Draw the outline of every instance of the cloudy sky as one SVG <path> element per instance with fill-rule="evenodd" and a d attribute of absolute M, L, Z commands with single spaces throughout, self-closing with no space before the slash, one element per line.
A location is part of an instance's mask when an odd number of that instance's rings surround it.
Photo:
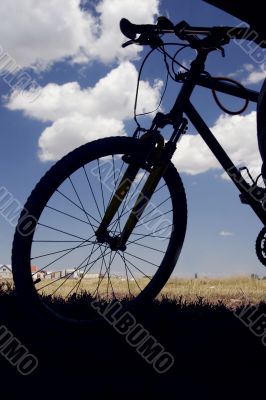
<path fill-rule="evenodd" d="M 199 0 L 48 0 L 44 1 L 30 0 L 0 0 L 0 49 L 1 137 L 0 160 L 1 166 L 0 195 L 6 191 L 22 206 L 30 192 L 43 174 L 53 163 L 75 147 L 101 137 L 117 135 L 131 135 L 135 126 L 132 121 L 134 98 L 139 66 L 148 49 L 137 46 L 120 47 L 125 40 L 119 31 L 119 19 L 125 17 L 136 23 L 154 23 L 158 15 L 166 15 L 175 23 L 184 20 L 194 26 L 228 25 L 232 26 L 239 25 L 240 21 Z M 185 244 L 175 272 L 181 274 L 221 274 L 257 273 L 263 276 L 265 270 L 256 259 L 254 246 L 261 224 L 247 207 L 239 202 L 237 191 L 226 177 L 216 160 L 197 133 L 189 126 L 188 134 L 181 139 L 173 160 L 183 179 L 188 199 L 189 220 Z M 256 141 L 255 106 L 251 103 L 244 114 L 235 116 L 224 115 L 214 102 L 209 90 L 198 88 L 191 99 L 235 163 L 248 166 L 255 177 L 259 171 L 261 162 Z M 266 65 L 262 53 L 253 45 L 243 41 L 226 46 L 226 57 L 222 58 L 220 53 L 210 54 L 206 69 L 214 76 L 228 76 L 238 80 L 254 90 L 259 90 L 266 75 Z M 165 69 L 160 55 L 156 55 L 146 63 L 140 84 L 139 113 L 154 110 L 159 103 L 165 79 Z M 10 256 L 14 226 L 2 216 L 0 220 L 0 263 L 10 263 Z M 167 111 L 179 89 L 179 84 L 170 83 L 161 109 Z M 194 55 L 192 51 L 185 50 L 179 57 L 180 62 L 188 66 Z M 234 109 L 241 105 L 238 100 L 221 96 L 225 104 Z M 143 124 L 149 123 L 146 117 Z"/>

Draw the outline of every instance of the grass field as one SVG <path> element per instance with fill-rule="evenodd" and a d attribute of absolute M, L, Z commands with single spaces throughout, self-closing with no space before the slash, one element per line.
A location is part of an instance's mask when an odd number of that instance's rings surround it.
<path fill-rule="evenodd" d="M 266 302 L 266 280 L 240 276 L 234 277 L 217 279 L 203 278 L 193 279 L 175 278 L 171 278 L 167 283 L 158 296 L 159 300 L 165 297 L 172 299 L 178 299 L 185 303 L 189 303 L 201 300 L 212 304 L 216 304 L 222 301 L 225 304 L 230 307 L 238 306 L 243 304 L 252 303 Z M 123 297 L 128 294 L 128 284 L 133 295 L 139 291 L 135 282 L 133 281 L 122 280 L 118 278 L 112 278 L 112 285 L 117 297 Z M 89 293 L 94 293 L 96 287 L 99 279 L 88 279 L 83 281 L 79 287 L 79 291 L 85 291 Z M 56 293 L 64 298 L 77 283 L 77 280 L 69 279 Z M 58 286 L 58 282 L 52 283 L 43 290 L 44 294 L 51 294 Z M 138 284 L 142 289 L 147 283 L 147 278 L 139 278 Z M 107 282 L 103 282 L 99 291 L 102 296 L 106 292 L 106 288 Z M 3 288 L 7 288 L 13 285 L 9 280 L 8 285 L 4 285 Z M 43 281 L 37 285 L 43 285 Z M 109 292 L 111 295 L 111 289 L 109 286 Z"/>
<path fill-rule="evenodd" d="M 171 298 L 182 297 L 183 302 L 193 302 L 201 298 L 209 303 L 216 304 L 221 301 L 228 306 L 238 306 L 242 304 L 265 302 L 266 300 L 266 280 L 258 279 L 253 279 L 249 277 L 239 276 L 227 278 L 215 279 L 206 278 L 204 279 L 170 279 L 167 284 L 162 290 L 159 296 L 166 296 Z"/>

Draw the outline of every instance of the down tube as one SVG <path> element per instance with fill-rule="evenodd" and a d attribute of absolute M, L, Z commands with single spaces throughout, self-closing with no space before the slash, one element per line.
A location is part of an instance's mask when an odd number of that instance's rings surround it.
<path fill-rule="evenodd" d="M 190 102 L 188 102 L 185 108 L 185 112 L 189 119 L 192 123 L 205 142 L 222 166 L 241 193 L 245 195 L 248 198 L 249 204 L 258 217 L 265 226 L 266 224 L 266 214 L 263 210 L 259 202 L 254 199 L 249 193 L 250 189 L 250 185 L 245 181 L 239 171 L 235 166 L 222 147 L 216 139 L 212 133 L 199 114 Z M 230 174 L 227 172 L 230 171 Z"/>

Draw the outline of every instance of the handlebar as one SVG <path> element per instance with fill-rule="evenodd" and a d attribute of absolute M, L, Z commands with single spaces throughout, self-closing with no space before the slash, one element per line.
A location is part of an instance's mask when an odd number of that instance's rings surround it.
<path fill-rule="evenodd" d="M 122 34 L 131 40 L 123 45 L 123 47 L 133 43 L 140 44 L 150 44 L 155 41 L 160 39 L 160 35 L 167 34 L 175 34 L 179 39 L 188 41 L 192 48 L 197 48 L 199 44 L 206 47 L 217 47 L 229 43 L 230 39 L 239 39 L 248 38 L 247 36 L 250 31 L 250 28 L 236 27 L 194 27 L 190 26 L 184 21 L 182 21 L 176 25 L 175 25 L 165 17 L 159 17 L 156 25 L 149 24 L 143 25 L 132 24 L 130 21 L 124 18 L 120 22 L 120 27 Z M 200 40 L 196 35 L 205 35 L 205 38 Z M 138 39 L 136 35 L 140 35 Z"/>
<path fill-rule="evenodd" d="M 157 25 L 147 24 L 143 25 L 139 25 L 131 23 L 130 21 L 124 18 L 122 18 L 120 22 L 120 29 L 123 34 L 123 35 L 132 40 L 136 39 L 137 34 L 145 35 L 153 33 L 159 34 L 170 33 L 174 33 L 174 28 L 173 24 L 169 21 L 169 26 L 167 30 L 165 27 L 160 26 L 159 20 Z"/>

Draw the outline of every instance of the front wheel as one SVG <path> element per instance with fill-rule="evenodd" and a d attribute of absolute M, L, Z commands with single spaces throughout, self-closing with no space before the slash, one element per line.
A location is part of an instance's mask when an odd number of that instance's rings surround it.
<path fill-rule="evenodd" d="M 127 306 L 142 304 L 156 297 L 172 273 L 180 253 L 185 236 L 187 216 L 186 198 L 181 179 L 174 166 L 170 163 L 136 226 L 128 240 L 124 250 L 113 250 L 108 243 L 98 241 L 96 233 L 107 208 L 128 165 L 125 160 L 130 158 L 141 160 L 147 151 L 141 139 L 114 137 L 99 140 L 86 144 L 68 154 L 54 165 L 38 183 L 26 203 L 18 223 L 13 241 L 12 262 L 14 281 L 18 293 L 29 308 L 34 309 L 41 315 L 45 312 L 62 320 L 84 324 L 88 324 L 97 319 L 96 311 L 89 304 L 93 300 L 100 303 L 117 299 L 127 299 Z M 108 227 L 109 235 L 115 237 L 121 232 L 135 203 L 150 173 L 150 169 L 141 166 L 129 190 Z"/>

